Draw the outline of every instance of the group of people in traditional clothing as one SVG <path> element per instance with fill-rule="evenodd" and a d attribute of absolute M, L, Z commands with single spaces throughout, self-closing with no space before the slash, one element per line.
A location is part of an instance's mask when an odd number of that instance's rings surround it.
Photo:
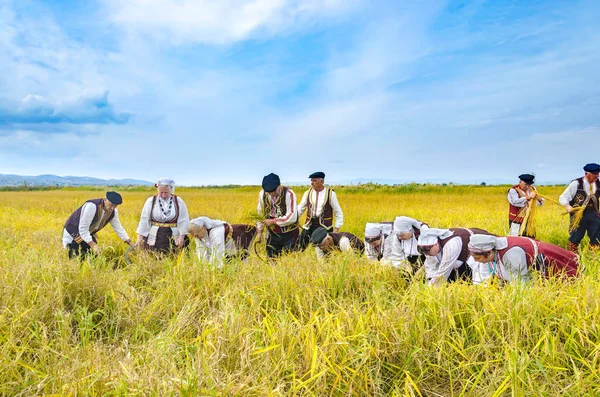
<path fill-rule="evenodd" d="M 232 258 L 247 259 L 253 242 L 266 242 L 266 254 L 271 261 L 283 254 L 303 250 L 312 245 L 319 260 L 325 260 L 333 251 L 354 251 L 384 265 L 390 265 L 412 275 L 423 266 L 427 282 L 433 285 L 462 279 L 472 280 L 474 284 L 484 284 L 494 277 L 506 282 L 529 279 L 529 270 L 536 269 L 544 276 L 557 275 L 574 276 L 579 275 L 578 246 L 586 231 L 590 239 L 590 248 L 598 250 L 600 235 L 600 213 L 598 205 L 600 196 L 599 165 L 592 162 L 584 167 L 584 176 L 571 182 L 559 200 L 573 219 L 575 212 L 582 211 L 581 221 L 570 233 L 569 250 L 536 240 L 531 236 L 524 235 L 524 209 L 529 205 L 543 205 L 544 200 L 533 186 L 535 177 L 530 174 L 519 175 L 520 182 L 508 190 L 510 235 L 506 237 L 496 236 L 478 228 L 460 228 L 440 229 L 430 227 L 427 223 L 405 216 L 398 216 L 392 222 L 367 222 L 362 240 L 354 234 L 340 231 L 344 222 L 344 216 L 335 191 L 325 185 L 325 173 L 316 172 L 309 175 L 311 187 L 305 192 L 299 204 L 293 189 L 281 184 L 279 176 L 272 173 L 264 176 L 258 198 L 257 211 L 260 219 L 255 225 L 233 224 L 203 216 L 190 220 L 185 202 L 175 194 L 175 182 L 169 178 L 161 178 L 156 182 L 157 194 L 148 198 L 143 206 L 137 230 L 137 242 L 134 244 L 120 223 L 116 206 L 122 203 L 122 197 L 117 192 L 107 192 L 106 197 L 87 201 L 70 216 L 63 231 L 63 245 L 69 250 L 69 257 L 84 256 L 90 252 L 99 252 L 95 234 L 109 223 L 121 239 L 132 247 L 151 250 L 160 254 L 168 254 L 188 246 L 192 237 L 195 241 L 196 251 L 199 260 L 220 267 Z M 305 222 L 300 226 L 300 217 L 306 212 Z"/>

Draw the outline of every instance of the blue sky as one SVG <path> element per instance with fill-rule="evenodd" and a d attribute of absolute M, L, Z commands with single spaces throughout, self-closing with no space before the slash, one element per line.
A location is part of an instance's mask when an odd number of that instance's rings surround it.
<path fill-rule="evenodd" d="M 284 181 L 305 181 L 312 171 L 324 170 L 328 182 L 342 182 L 360 178 L 404 181 L 513 182 L 520 173 L 534 172 L 538 181 L 565 182 L 581 175 L 584 163 L 600 161 L 600 3 L 596 1 L 507 1 L 225 0 L 120 0 L 60 1 L 0 0 L 0 173 L 30 175 L 49 174 L 154 180 L 167 175 L 181 184 L 257 184 L 269 172 L 277 172 Z"/>

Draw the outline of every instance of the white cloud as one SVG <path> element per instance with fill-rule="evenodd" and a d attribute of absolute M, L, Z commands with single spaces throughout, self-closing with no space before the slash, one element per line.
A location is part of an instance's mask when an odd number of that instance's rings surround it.
<path fill-rule="evenodd" d="M 143 33 L 166 41 L 172 44 L 203 43 L 214 44 L 225 44 L 243 40 L 258 34 L 269 36 L 286 31 L 293 31 L 305 24 L 313 24 L 321 18 L 333 17 L 356 5 L 359 0 L 187 0 L 107 0 L 113 20 L 131 33 Z"/>

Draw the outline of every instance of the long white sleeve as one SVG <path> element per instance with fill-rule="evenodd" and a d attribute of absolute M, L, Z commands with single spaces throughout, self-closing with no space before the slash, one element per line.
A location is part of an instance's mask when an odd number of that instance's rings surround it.
<path fill-rule="evenodd" d="M 130 239 L 126 231 L 121 224 L 118 216 L 118 212 L 116 208 L 114 211 L 114 216 L 111 220 L 110 223 L 113 229 L 117 235 L 121 240 L 126 241 L 130 240 Z"/>
<path fill-rule="evenodd" d="M 151 227 L 151 214 L 153 197 L 149 197 L 146 201 L 142 209 L 139 223 L 136 232 L 144 237 L 148 237 Z"/>
<path fill-rule="evenodd" d="M 516 207 L 524 207 L 527 205 L 528 201 L 526 197 L 519 197 L 519 195 L 515 188 L 510 188 L 508 192 L 507 198 L 510 204 Z"/>
<path fill-rule="evenodd" d="M 187 207 L 184 201 L 179 197 L 177 197 L 179 208 L 179 215 L 177 221 L 177 228 L 179 235 L 184 235 L 188 234 L 188 226 L 190 219 Z"/>
<path fill-rule="evenodd" d="M 435 273 L 429 284 L 433 284 L 442 279 L 447 280 L 452 271 L 459 265 L 457 261 L 462 249 L 462 241 L 460 237 L 456 236 L 447 241 L 441 253 L 441 259 L 439 260 L 439 264 Z"/>
<path fill-rule="evenodd" d="M 204 240 L 196 237 L 194 237 L 194 238 L 196 245 L 196 251 L 198 258 L 200 262 L 209 262 L 210 260 L 210 252 Z"/>
<path fill-rule="evenodd" d="M 285 199 L 286 201 L 286 213 L 283 217 L 275 218 L 275 223 L 280 227 L 292 225 L 296 223 L 298 218 L 296 197 L 295 193 L 290 189 L 288 187 L 287 192 Z"/>
<path fill-rule="evenodd" d="M 527 264 L 527 259 L 526 252 L 520 247 L 513 247 L 508 249 L 504 255 L 502 261 L 499 265 L 498 276 L 503 278 L 506 282 L 519 281 L 528 281 L 530 280 Z"/>
<path fill-rule="evenodd" d="M 344 236 L 342 236 L 339 241 L 339 247 L 340 251 L 345 252 L 352 251 L 353 249 L 352 245 L 348 237 Z"/>
<path fill-rule="evenodd" d="M 564 192 L 560 195 L 559 200 L 560 204 L 564 206 L 571 203 L 577 192 L 578 181 L 574 179 L 567 187 Z M 586 187 L 586 181 L 584 177 L 584 189 L 589 195 L 589 185 L 588 183 Z"/>
<path fill-rule="evenodd" d="M 307 208 L 309 195 L 310 189 L 306 191 L 305 191 L 299 204 L 298 205 L 298 210 L 297 208 L 298 213 L 298 217 L 299 219 Z M 310 213 L 306 216 L 310 217 Z"/>
<path fill-rule="evenodd" d="M 343 212 L 337 198 L 336 192 L 332 190 L 331 193 L 330 205 L 332 207 L 335 218 L 335 223 L 334 227 L 340 229 L 343 225 L 344 221 L 344 217 Z"/>
<path fill-rule="evenodd" d="M 88 244 L 93 241 L 92 237 L 89 230 L 94 217 L 96 214 L 96 205 L 92 203 L 88 202 L 83 205 L 81 212 L 80 220 L 78 228 L 79 234 L 83 240 Z M 102 212 L 102 216 L 104 216 L 104 209 Z"/>

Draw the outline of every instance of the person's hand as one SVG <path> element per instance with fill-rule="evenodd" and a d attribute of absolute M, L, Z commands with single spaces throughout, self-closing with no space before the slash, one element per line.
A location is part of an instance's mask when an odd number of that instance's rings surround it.
<path fill-rule="evenodd" d="M 138 238 L 135 245 L 136 248 L 143 248 L 145 243 L 144 239 L 142 238 Z"/>
<path fill-rule="evenodd" d="M 567 213 L 569 213 L 573 212 L 573 207 L 571 205 L 567 205 L 565 206 Z"/>
<path fill-rule="evenodd" d="M 262 222 L 267 226 L 271 226 L 276 224 L 276 220 L 274 219 L 267 219 Z"/>
<path fill-rule="evenodd" d="M 93 252 L 94 253 L 98 255 L 102 254 L 101 253 L 101 250 L 99 246 L 96 244 L 94 244 L 91 248 Z"/>
<path fill-rule="evenodd" d="M 185 236 L 183 235 L 178 235 L 175 241 L 177 246 L 181 248 L 182 246 L 183 248 Z"/>
<path fill-rule="evenodd" d="M 339 231 L 339 227 L 338 229 L 337 227 L 333 229 L 333 232 L 338 233 Z"/>
<path fill-rule="evenodd" d="M 136 243 L 135 245 L 131 239 L 127 241 L 127 243 L 130 247 L 135 248 L 136 248 Z"/>
<path fill-rule="evenodd" d="M 535 199 L 537 195 L 537 192 L 535 191 L 531 191 L 528 195 L 528 199 Z"/>

